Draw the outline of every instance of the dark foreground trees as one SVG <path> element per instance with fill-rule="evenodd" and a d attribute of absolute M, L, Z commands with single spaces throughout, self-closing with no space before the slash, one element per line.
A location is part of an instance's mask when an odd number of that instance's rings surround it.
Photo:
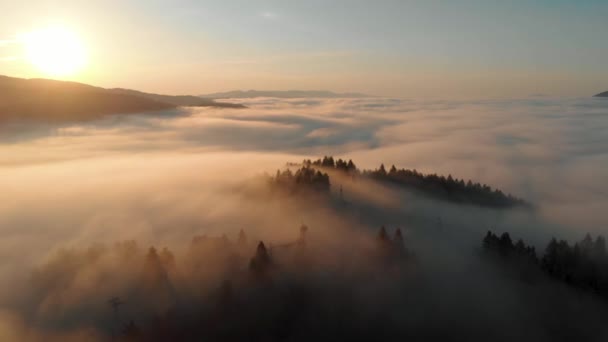
<path fill-rule="evenodd" d="M 382 263 L 389 262 L 396 262 L 408 259 L 412 259 L 414 256 L 406 247 L 403 234 L 400 228 L 396 228 L 394 235 L 391 239 L 385 227 L 381 226 L 376 239 L 378 254 L 382 261 Z"/>
<path fill-rule="evenodd" d="M 527 245 L 520 239 L 514 245 L 508 233 L 503 233 L 500 237 L 489 231 L 484 238 L 482 244 L 482 249 L 487 256 L 499 256 L 503 259 L 521 266 L 523 262 L 536 265 L 538 269 L 551 277 L 581 289 L 588 290 L 608 298 L 608 255 L 606 247 L 606 241 L 603 236 L 599 236 L 594 239 L 588 233 L 582 240 L 571 245 L 566 241 L 552 238 L 544 250 L 542 257 L 537 257 L 535 248 Z"/>
<path fill-rule="evenodd" d="M 447 251 L 437 240 L 428 240 L 430 249 L 420 249 L 421 262 L 416 262 L 407 231 L 394 227 L 384 227 L 372 232 L 335 230 L 336 236 L 325 246 L 313 225 L 310 229 L 303 225 L 286 241 L 260 241 L 252 231 L 241 231 L 233 237 L 201 235 L 193 238 L 186 251 L 174 254 L 169 248 L 139 249 L 134 242 L 122 243 L 110 248 L 71 253 L 45 268 L 33 285 L 45 285 L 36 289 L 42 296 L 29 296 L 36 310 L 26 324 L 60 330 L 84 326 L 102 332 L 100 340 L 156 341 L 467 341 L 563 341 L 603 341 L 603 311 L 596 311 L 597 307 L 579 302 L 577 294 L 563 285 L 558 288 L 565 291 L 549 293 L 542 287 L 499 278 L 484 265 L 473 272 L 467 265 L 464 273 L 455 273 L 452 263 L 428 261 Z M 483 240 L 483 256 L 518 270 L 527 266 L 544 278 L 543 258 L 538 258 L 533 247 L 506 234 L 497 235 L 490 232 Z M 605 256 L 604 240 L 590 237 L 579 243 L 592 255 Z M 555 241 L 547 254 L 547 263 L 562 264 L 559 242 Z M 509 309 L 511 298 L 517 298 L 514 309 Z M 85 287 L 97 280 L 90 291 Z M 45 310 L 50 315 L 41 320 Z"/>
<path fill-rule="evenodd" d="M 201 340 L 224 341 L 261 340 L 269 341 L 306 340 L 311 337 L 333 340 L 377 337 L 381 334 L 395 334 L 394 330 L 385 331 L 382 324 L 364 319 L 366 313 L 353 309 L 355 297 L 350 291 L 354 281 L 365 288 L 375 286 L 371 278 L 381 283 L 395 281 L 400 271 L 409 268 L 413 255 L 408 249 L 401 229 L 388 230 L 383 226 L 376 236 L 370 236 L 368 243 L 356 246 L 363 247 L 351 255 L 358 255 L 356 272 L 326 269 L 334 260 L 327 260 L 329 253 L 310 241 L 308 225 L 301 225 L 293 241 L 280 244 L 272 244 L 267 241 L 249 241 L 245 230 L 240 230 L 233 243 L 227 236 L 214 237 L 203 235 L 194 237 L 181 267 L 168 247 L 160 250 L 152 247 L 142 253 L 132 251 L 141 258 L 141 274 L 135 293 L 123 293 L 109 300 L 113 318 L 108 334 L 115 340 L 129 341 Z M 359 281 L 352 278 L 353 274 L 360 274 Z M 304 325 L 313 331 L 300 330 Z M 137 249 L 134 243 L 129 243 L 130 248 Z"/>

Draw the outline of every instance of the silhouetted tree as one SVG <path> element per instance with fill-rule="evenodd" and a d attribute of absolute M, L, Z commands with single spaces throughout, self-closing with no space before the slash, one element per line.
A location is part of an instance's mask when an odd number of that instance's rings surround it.
<path fill-rule="evenodd" d="M 337 159 L 339 160 L 336 160 L 335 167 L 336 169 L 341 171 L 346 172 L 348 171 L 348 166 L 347 162 L 341 159 Z"/>
<path fill-rule="evenodd" d="M 387 240 L 388 242 L 388 235 L 384 226 L 381 226 L 381 227 L 378 234 L 377 238 L 380 243 L 385 243 Z"/>
<path fill-rule="evenodd" d="M 595 259 L 597 260 L 601 260 L 606 259 L 607 255 L 606 242 L 605 238 L 602 236 L 598 236 L 595 241 L 593 248 L 592 254 Z"/>
<path fill-rule="evenodd" d="M 167 281 L 167 274 L 165 270 L 158 254 L 155 247 L 150 247 L 150 248 L 146 257 L 144 267 L 144 274 L 147 283 L 155 284 Z"/>
<path fill-rule="evenodd" d="M 506 260 L 510 259 L 516 261 L 523 263 L 537 263 L 537 259 L 535 249 L 533 246 L 527 246 L 522 239 L 519 239 L 516 244 L 513 244 L 510 235 L 505 232 L 499 237 L 489 230 L 482 241 L 482 250 L 487 254 L 499 255 Z"/>
<path fill-rule="evenodd" d="M 349 172 L 353 172 L 357 171 L 357 169 L 355 165 L 352 160 L 349 159 L 348 163 L 347 164 L 347 169 Z"/>
<path fill-rule="evenodd" d="M 266 247 L 262 241 L 260 241 L 257 247 L 255 256 L 251 260 L 249 266 L 254 275 L 259 276 L 265 276 L 269 271 L 271 267 L 271 259 L 266 248 Z"/>
<path fill-rule="evenodd" d="M 175 296 L 174 290 L 167 271 L 164 266 L 161 258 L 154 247 L 151 247 L 145 258 L 140 290 L 138 294 L 144 298 L 155 298 L 153 304 L 159 312 L 166 310 L 173 304 Z"/>
<path fill-rule="evenodd" d="M 551 274 L 556 272 L 558 260 L 558 244 L 556 239 L 552 238 L 546 248 L 545 253 L 542 259 L 542 266 L 547 272 Z"/>
<path fill-rule="evenodd" d="M 514 247 L 510 235 L 506 232 L 501 235 L 499 242 L 499 247 L 500 253 L 504 255 L 508 255 L 510 253 L 514 250 Z"/>
<path fill-rule="evenodd" d="M 407 251 L 405 245 L 404 239 L 400 228 L 397 228 L 395 232 L 394 238 L 393 241 L 394 246 L 397 256 L 402 257 L 407 255 Z"/>
<path fill-rule="evenodd" d="M 333 157 L 324 156 L 323 161 L 322 160 L 321 166 L 326 167 L 334 168 L 335 167 L 335 163 Z"/>
<path fill-rule="evenodd" d="M 489 230 L 483 240 L 483 247 L 484 251 L 489 252 L 497 251 L 498 247 L 498 237 L 495 235 L 490 231 Z"/>
<path fill-rule="evenodd" d="M 389 238 L 385 227 L 381 226 L 377 236 L 377 244 L 380 251 L 384 254 L 385 252 L 389 252 L 391 248 L 391 242 Z"/>
<path fill-rule="evenodd" d="M 519 239 L 515 245 L 514 248 L 515 248 L 515 252 L 519 255 L 525 255 L 526 253 L 526 247 L 522 239 Z"/>
<path fill-rule="evenodd" d="M 307 226 L 303 224 L 300 228 L 300 234 L 297 243 L 299 246 L 304 247 L 306 244 L 306 236 L 308 229 L 308 227 Z"/>
<path fill-rule="evenodd" d="M 380 168 L 378 169 L 377 173 L 380 177 L 384 177 L 388 174 L 387 173 L 385 169 L 384 164 L 381 164 Z"/>
<path fill-rule="evenodd" d="M 593 240 L 589 233 L 587 233 L 583 239 L 579 244 L 581 249 L 582 254 L 586 257 L 590 256 L 592 252 L 594 245 Z"/>

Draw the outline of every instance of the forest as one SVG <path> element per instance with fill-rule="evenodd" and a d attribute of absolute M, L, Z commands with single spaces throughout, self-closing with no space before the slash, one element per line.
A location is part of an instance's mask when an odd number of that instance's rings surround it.
<path fill-rule="evenodd" d="M 267 341 L 352 340 L 356 341 L 409 339 L 439 341 L 449 340 L 456 334 L 466 340 L 500 339 L 504 335 L 490 327 L 475 327 L 473 317 L 450 325 L 433 306 L 433 290 L 429 291 L 419 257 L 399 226 L 388 230 L 384 225 L 374 232 L 368 232 L 363 240 L 344 233 L 343 240 L 349 247 L 339 260 L 330 248 L 318 239 L 316 229 L 301 225 L 291 241 L 283 242 L 256 240 L 241 229 L 236 237 L 200 235 L 194 236 L 181 257 L 167 247 L 142 249 L 135 240 L 122 241 L 110 246 L 97 245 L 84 249 L 61 250 L 31 276 L 29 301 L 38 301 L 54 313 L 48 325 L 58 324 L 63 329 L 86 324 L 95 327 L 104 340 L 129 341 L 225 341 L 262 340 Z M 516 274 L 516 279 L 548 294 L 548 298 L 556 299 L 543 279 L 606 298 L 608 279 L 605 239 L 600 236 L 593 240 L 589 235 L 571 247 L 567 242 L 552 239 L 540 258 L 534 247 L 527 245 L 520 239 L 514 243 L 508 232 L 499 236 L 489 231 L 482 242 L 480 256 L 483 261 Z M 573 327 L 559 326 L 559 317 L 567 313 L 549 301 L 542 310 L 556 310 L 557 321 L 548 318 L 537 322 L 553 331 L 552 336 L 579 336 L 581 340 L 593 341 Z M 73 287 L 83 275 L 104 280 L 104 285 L 83 300 Z M 80 298 L 82 309 L 70 313 L 58 304 L 69 298 Z M 472 302 L 450 309 L 458 313 L 480 304 Z M 444 329 L 433 329 L 429 317 L 440 321 Z M 37 324 L 35 314 L 27 324 Z M 446 319 L 455 320 L 451 314 Z"/>
<path fill-rule="evenodd" d="M 78 340 L 155 341 L 337 341 L 405 340 L 432 341 L 462 340 L 469 341 L 510 341 L 538 337 L 538 341 L 571 340 L 596 342 L 608 334 L 604 322 L 595 320 L 608 312 L 608 259 L 604 237 L 588 235 L 576 244 L 552 239 L 543 250 L 505 233 L 488 232 L 479 245 L 482 226 L 479 213 L 496 214 L 495 206 L 460 206 L 461 200 L 451 207 L 475 217 L 458 225 L 440 217 L 448 210 L 436 201 L 425 203 L 430 209 L 427 216 L 391 215 L 390 210 L 375 210 L 385 202 L 348 203 L 351 195 L 345 182 L 398 184 L 400 178 L 440 184 L 461 184 L 465 181 L 401 169 L 360 170 L 351 160 L 327 158 L 292 165 L 267 176 L 236 202 L 225 205 L 235 220 L 226 216 L 211 223 L 193 224 L 178 221 L 166 230 L 194 231 L 175 240 L 145 239 L 74 245 L 54 251 L 39 264 L 9 303 L 13 311 L 23 318 L 23 325 L 35 327 L 46 334 L 86 330 L 89 335 Z M 199 215 L 216 215 L 209 207 L 193 205 Z M 323 197 L 340 194 L 340 201 L 327 202 Z M 376 187 L 363 194 L 373 196 Z"/>
<path fill-rule="evenodd" d="M 288 168 L 282 171 L 278 169 L 275 176 L 268 179 L 268 183 L 271 187 L 289 191 L 290 192 L 308 192 L 329 193 L 331 188 L 330 177 L 327 173 L 322 172 L 310 166 L 304 166 L 293 172 Z"/>
<path fill-rule="evenodd" d="M 559 240 L 552 238 L 545 248 L 542 255 L 538 256 L 534 247 L 526 245 L 521 238 L 514 244 L 508 232 L 503 233 L 500 237 L 489 230 L 482 242 L 482 249 L 485 255 L 508 262 L 524 275 L 529 275 L 531 270 L 539 271 L 554 279 L 581 290 L 588 291 L 608 299 L 608 256 L 605 237 L 600 235 L 593 239 L 589 233 L 580 241 L 571 245 L 565 240 Z"/>
<path fill-rule="evenodd" d="M 180 259 L 168 248 L 150 247 L 143 251 L 134 240 L 119 242 L 110 247 L 97 245 L 83 250 L 62 250 L 48 263 L 38 268 L 30 280 L 34 299 L 53 306 L 52 300 L 47 298 L 48 292 L 62 293 L 62 287 L 75 281 L 76 274 L 83 271 L 93 274 L 105 263 L 111 261 L 130 271 L 121 274 L 119 267 L 106 280 L 106 287 L 112 287 L 112 278 L 123 278 L 129 280 L 104 300 L 102 292 L 92 294 L 87 300 L 96 308 L 90 317 L 74 316 L 61 323 L 68 326 L 82 324 L 84 320 L 96 327 L 108 339 L 123 341 L 225 341 L 260 340 L 271 341 L 345 338 L 372 338 L 384 329 L 392 336 L 406 333 L 395 327 L 384 327 L 381 322 L 365 321 L 371 318 L 357 303 L 360 295 L 352 292 L 351 281 L 361 281 L 370 277 L 377 282 L 396 281 L 415 268 L 415 254 L 407 248 L 401 229 L 397 228 L 391 234 L 384 226 L 364 244 L 357 247 L 357 266 L 338 267 L 309 240 L 309 227 L 303 224 L 299 229 L 297 238 L 290 242 L 279 244 L 253 240 L 242 229 L 233 241 L 225 235 L 213 236 L 202 235 L 193 237 L 184 256 Z M 56 320 L 66 319 L 65 313 L 55 316 Z M 322 280 L 327 275 L 331 275 L 333 282 Z M 64 292 L 61 297 L 74 295 Z"/>
<path fill-rule="evenodd" d="M 453 202 L 493 208 L 531 207 L 529 203 L 521 199 L 505 193 L 498 189 L 494 189 L 486 184 L 474 183 L 470 180 L 454 178 L 450 174 L 446 177 L 442 175 L 421 173 L 414 169 L 397 169 L 394 165 L 387 171 L 383 163 L 377 170 L 359 170 L 352 160 L 335 159 L 331 155 L 313 161 L 309 159 L 302 162 L 302 167 L 294 174 L 288 169 L 282 172 L 278 172 L 275 178 L 277 183 L 312 184 L 326 192 L 329 188 L 330 181 L 328 175 L 314 170 L 314 168 L 338 171 L 350 176 L 354 180 L 360 177 L 366 178 L 385 183 L 389 185 L 395 185 L 422 193 L 437 199 Z M 294 166 L 299 164 L 289 164 Z"/>

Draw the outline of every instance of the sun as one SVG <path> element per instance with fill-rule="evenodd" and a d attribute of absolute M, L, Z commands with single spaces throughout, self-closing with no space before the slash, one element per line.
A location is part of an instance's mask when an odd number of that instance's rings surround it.
<path fill-rule="evenodd" d="M 32 65 L 36 67 L 39 71 L 49 76 L 58 77 L 72 76 L 83 69 L 87 62 L 85 47 L 80 38 L 73 32 L 67 29 L 59 27 L 50 27 L 31 32 L 23 36 L 23 41 L 27 58 Z"/>

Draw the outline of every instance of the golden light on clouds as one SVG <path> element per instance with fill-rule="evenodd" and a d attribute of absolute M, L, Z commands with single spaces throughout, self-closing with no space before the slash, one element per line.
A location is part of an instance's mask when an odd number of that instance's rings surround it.
<path fill-rule="evenodd" d="M 47 76 L 56 77 L 71 76 L 82 70 L 86 66 L 87 58 L 85 45 L 78 35 L 73 31 L 60 27 L 48 27 L 24 34 L 21 38 L 24 45 L 27 59 L 34 67 Z"/>

